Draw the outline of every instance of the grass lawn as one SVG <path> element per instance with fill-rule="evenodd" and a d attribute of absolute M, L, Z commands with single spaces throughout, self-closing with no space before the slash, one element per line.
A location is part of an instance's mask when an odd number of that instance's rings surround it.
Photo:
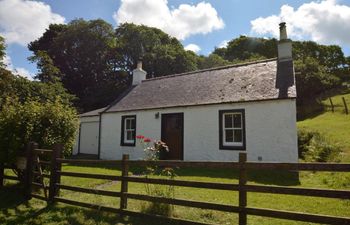
<path fill-rule="evenodd" d="M 164 223 L 137 218 L 122 218 L 112 213 L 105 213 L 62 204 L 46 207 L 46 203 L 35 199 L 25 203 L 16 188 L 12 187 L 0 191 L 0 224 L 77 224 L 126 224 L 141 225 L 150 224 L 159 225 Z M 324 198 L 266 194 L 260 193 L 248 193 L 248 206 L 284 210 L 350 217 L 350 201 Z M 258 184 L 328 188 L 338 188 L 350 190 L 349 181 L 344 185 L 339 185 L 338 179 L 333 177 L 341 177 L 342 174 L 302 172 L 299 180 L 294 174 L 283 172 L 260 171 L 248 173 L 249 183 Z M 230 191 L 211 190 L 181 187 L 175 187 L 175 198 L 238 205 L 238 192 Z M 238 216 L 234 213 L 226 213 L 210 210 L 204 210 L 187 207 L 175 206 L 175 217 L 214 224 L 238 224 Z M 237 171 L 210 169 L 181 169 L 176 172 L 179 176 L 175 179 L 230 183 L 237 183 Z M 62 183 L 68 185 L 118 191 L 120 190 L 120 183 L 101 180 L 69 177 L 62 177 Z M 114 207 L 119 207 L 119 198 L 105 197 L 62 190 L 61 197 L 74 200 Z M 120 175 L 120 171 L 116 168 L 106 168 L 63 165 L 63 171 Z M 248 216 L 248 223 L 254 225 L 287 224 L 310 224 L 305 223 L 259 217 Z M 145 193 L 145 184 L 129 183 L 129 193 Z M 128 209 L 137 211 L 141 209 L 142 201 L 129 200 Z M 12 186 L 14 183 L 7 183 L 6 187 Z M 139 169 L 132 170 L 135 174 Z"/>
<path fill-rule="evenodd" d="M 313 117 L 298 122 L 298 128 L 312 130 L 321 132 L 323 134 L 330 140 L 342 147 L 343 151 L 343 162 L 350 162 L 350 114 L 346 115 L 344 112 L 344 106 L 341 97 L 345 97 L 350 111 L 350 94 L 344 94 L 342 95 L 337 95 L 332 97 L 332 100 L 335 107 L 335 112 L 333 113 L 331 112 L 329 99 L 327 99 L 322 102 L 326 107 L 327 111 L 323 113 Z"/>

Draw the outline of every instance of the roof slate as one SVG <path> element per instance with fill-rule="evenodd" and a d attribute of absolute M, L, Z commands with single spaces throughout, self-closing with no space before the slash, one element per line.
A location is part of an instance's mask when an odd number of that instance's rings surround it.
<path fill-rule="evenodd" d="M 139 85 L 135 87 L 125 96 L 107 108 L 106 112 L 125 111 L 158 108 L 210 104 L 251 101 L 267 100 L 289 98 L 296 98 L 296 92 L 293 63 L 292 61 L 284 62 L 279 62 L 275 59 L 270 59 L 251 63 L 221 67 L 210 69 L 150 79 L 144 81 Z"/>

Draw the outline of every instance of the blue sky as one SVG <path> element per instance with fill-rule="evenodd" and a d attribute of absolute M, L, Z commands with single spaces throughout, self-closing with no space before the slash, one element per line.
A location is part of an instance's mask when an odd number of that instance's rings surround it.
<path fill-rule="evenodd" d="M 199 0 L 188 1 L 182 0 L 77 0 L 47 0 L 43 1 L 5 0 L 0 0 L 0 34 L 6 38 L 8 56 L 6 60 L 10 68 L 25 76 L 32 75 L 36 73 L 36 66 L 28 62 L 27 57 L 31 55 L 26 46 L 30 41 L 39 37 L 51 22 L 66 23 L 76 18 L 83 18 L 87 20 L 101 18 L 116 26 L 120 22 L 126 22 L 142 23 L 159 28 L 173 36 L 179 38 L 185 47 L 195 51 L 199 54 L 207 55 L 217 46 L 222 46 L 224 42 L 242 34 L 263 37 L 272 37 L 278 35 L 278 23 L 282 20 L 287 22 L 288 30 L 291 38 L 295 40 L 313 40 L 325 44 L 339 44 L 347 55 L 350 55 L 350 37 L 348 33 L 350 29 L 350 1 L 346 0 L 305 1 L 299 0 L 218 0 L 207 1 Z"/>

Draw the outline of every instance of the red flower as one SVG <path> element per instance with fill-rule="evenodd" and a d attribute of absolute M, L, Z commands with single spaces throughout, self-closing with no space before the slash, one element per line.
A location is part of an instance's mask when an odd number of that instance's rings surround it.
<path fill-rule="evenodd" d="M 138 139 L 144 139 L 144 137 L 145 136 L 139 135 L 135 137 Z"/>
<path fill-rule="evenodd" d="M 143 142 L 144 141 L 146 143 L 151 142 L 151 139 L 149 138 L 144 138 Z"/>

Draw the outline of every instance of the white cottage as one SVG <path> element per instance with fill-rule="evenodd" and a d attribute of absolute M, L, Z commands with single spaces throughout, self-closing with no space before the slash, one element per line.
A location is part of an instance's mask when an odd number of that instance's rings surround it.
<path fill-rule="evenodd" d="M 296 116 L 296 93 L 291 42 L 287 37 L 285 23 L 280 23 L 280 40 L 278 44 L 278 58 L 242 64 L 221 67 L 179 74 L 156 78 L 146 79 L 146 72 L 142 70 L 142 65 L 141 61 L 133 72 L 133 84 L 120 98 L 107 107 L 82 114 L 78 143 L 73 153 L 95 154 L 101 159 L 121 159 L 123 154 L 129 154 L 131 159 L 140 159 L 145 156 L 142 147 L 137 143 L 136 136 L 141 135 L 166 142 L 170 149 L 167 159 L 187 160 L 237 161 L 239 152 L 246 152 L 249 161 L 298 162 Z"/>

